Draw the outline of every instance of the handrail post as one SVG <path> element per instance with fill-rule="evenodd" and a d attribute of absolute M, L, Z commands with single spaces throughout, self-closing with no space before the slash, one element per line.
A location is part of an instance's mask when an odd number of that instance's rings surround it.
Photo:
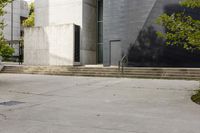
<path fill-rule="evenodd" d="M 124 67 L 123 62 L 122 64 L 122 71 L 121 71 L 123 75 Z"/>
<path fill-rule="evenodd" d="M 128 61 L 126 54 L 125 56 L 122 56 L 124 57 L 120 60 L 118 66 L 119 64 L 119 69 L 118 67 L 119 71 L 121 70 L 122 73 L 124 73 L 125 62 L 126 64 Z"/>
<path fill-rule="evenodd" d="M 118 71 L 120 71 L 121 67 L 121 61 L 119 61 L 118 64 Z"/>

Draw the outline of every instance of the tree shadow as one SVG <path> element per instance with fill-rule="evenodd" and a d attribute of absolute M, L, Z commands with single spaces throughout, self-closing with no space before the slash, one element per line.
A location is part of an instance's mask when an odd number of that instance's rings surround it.
<path fill-rule="evenodd" d="M 138 36 L 136 41 L 134 43 L 130 44 L 130 46 L 128 54 L 129 62 L 129 66 L 148 67 L 200 67 L 200 51 L 189 51 L 184 49 L 184 48 L 165 44 L 165 40 L 162 39 L 157 36 L 157 31 L 165 32 L 165 30 L 154 23 L 157 17 L 162 14 L 157 14 L 157 16 L 155 14 L 157 8 L 158 10 L 158 7 L 153 7 L 156 9 L 153 9 L 148 19 L 143 28 L 140 32 Z M 196 9 L 192 10 L 188 8 L 181 7 L 180 5 L 176 4 L 168 4 L 170 5 L 163 6 L 163 12 L 168 13 L 166 14 L 171 14 L 175 12 L 179 12 L 183 11 L 188 15 L 192 16 L 195 20 L 196 19 L 200 20 L 200 13 L 199 9 Z"/>

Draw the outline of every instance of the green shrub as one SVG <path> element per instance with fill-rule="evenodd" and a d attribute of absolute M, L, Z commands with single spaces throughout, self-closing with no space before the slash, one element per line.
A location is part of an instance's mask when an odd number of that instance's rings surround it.
<path fill-rule="evenodd" d="M 5 40 L 4 42 L 1 42 L 0 47 L 0 56 L 4 58 L 2 59 L 6 59 L 12 56 L 14 52 L 14 49 L 9 46 L 8 43 L 7 44 Z"/>
<path fill-rule="evenodd" d="M 198 104 L 200 104 L 200 90 L 198 90 L 196 94 L 192 96 L 192 100 Z"/>

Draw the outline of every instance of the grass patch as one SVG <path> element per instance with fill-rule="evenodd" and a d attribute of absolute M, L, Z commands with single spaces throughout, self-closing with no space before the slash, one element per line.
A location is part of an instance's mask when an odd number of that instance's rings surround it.
<path fill-rule="evenodd" d="M 192 96 L 192 99 L 195 103 L 200 104 L 200 90 L 196 91 L 197 93 L 196 94 Z"/>

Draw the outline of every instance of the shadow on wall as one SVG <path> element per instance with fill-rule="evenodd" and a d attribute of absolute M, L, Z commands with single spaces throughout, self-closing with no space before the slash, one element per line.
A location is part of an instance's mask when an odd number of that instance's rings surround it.
<path fill-rule="evenodd" d="M 135 43 L 131 44 L 131 46 L 129 49 L 129 55 L 128 53 L 129 61 L 129 66 L 152 67 L 200 67 L 200 51 L 195 51 L 191 52 L 184 49 L 180 47 L 173 46 L 169 46 L 165 45 L 165 41 L 158 37 L 156 33 L 158 31 L 165 31 L 165 29 L 163 29 L 157 25 L 155 23 L 156 18 L 161 15 L 160 13 L 156 15 L 155 14 L 156 10 L 156 6 L 152 11 L 150 15 L 142 30 L 141 30 Z M 172 4 L 164 6 L 164 12 L 168 13 L 169 14 L 176 12 L 184 11 L 187 13 L 186 14 L 190 15 L 194 18 L 200 20 L 200 11 L 198 10 L 193 10 L 186 8 L 184 8 L 177 4 Z"/>

